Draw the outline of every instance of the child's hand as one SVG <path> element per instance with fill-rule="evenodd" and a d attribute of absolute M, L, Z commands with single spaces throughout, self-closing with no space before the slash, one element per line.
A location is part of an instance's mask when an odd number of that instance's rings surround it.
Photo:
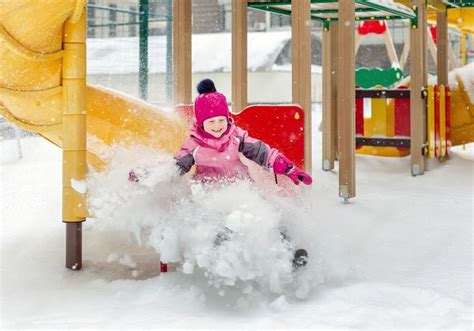
<path fill-rule="evenodd" d="M 131 170 L 128 174 L 128 180 L 132 182 L 139 182 L 139 180 L 137 176 L 133 170 Z"/>
<path fill-rule="evenodd" d="M 312 184 L 312 180 L 311 176 L 303 171 L 297 167 L 293 167 L 286 175 L 295 183 L 293 184 L 299 185 L 300 181 L 307 185 L 311 185 Z"/>
<path fill-rule="evenodd" d="M 273 167 L 273 171 L 277 174 L 283 174 L 290 178 L 294 183 L 294 184 L 299 185 L 300 181 L 307 185 L 312 184 L 312 179 L 310 175 L 306 173 L 302 170 L 294 165 L 291 161 L 284 156 L 280 154 L 275 160 Z"/>
<path fill-rule="evenodd" d="M 148 176 L 148 171 L 144 169 L 138 168 L 134 170 L 132 168 L 128 174 L 128 180 L 132 182 L 138 182 Z"/>

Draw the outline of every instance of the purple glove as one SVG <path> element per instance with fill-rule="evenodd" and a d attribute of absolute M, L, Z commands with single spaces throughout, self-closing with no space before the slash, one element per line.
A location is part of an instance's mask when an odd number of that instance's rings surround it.
<path fill-rule="evenodd" d="M 128 174 L 128 180 L 132 182 L 139 182 L 139 180 L 137 176 L 133 170 L 131 170 Z"/>
<path fill-rule="evenodd" d="M 300 181 L 307 185 L 312 184 L 312 179 L 310 175 L 306 173 L 296 166 L 289 160 L 283 155 L 279 155 L 275 160 L 273 165 L 273 169 L 274 173 L 279 174 L 283 174 L 290 178 L 294 183 L 294 184 L 299 185 Z"/>
<path fill-rule="evenodd" d="M 148 172 L 146 169 L 138 168 L 134 170 L 130 170 L 130 171 L 128 174 L 128 180 L 132 182 L 138 182 L 148 176 Z"/>

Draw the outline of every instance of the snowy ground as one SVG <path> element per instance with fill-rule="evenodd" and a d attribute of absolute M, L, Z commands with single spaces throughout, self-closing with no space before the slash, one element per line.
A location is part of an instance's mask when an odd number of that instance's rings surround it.
<path fill-rule="evenodd" d="M 95 200 L 96 217 L 84 224 L 83 271 L 74 272 L 64 268 L 64 249 L 65 227 L 61 220 L 61 151 L 40 138 L 23 138 L 24 158 L 16 161 L 15 140 L 0 141 L 1 159 L 0 177 L 1 181 L 1 329 L 28 328 L 56 329 L 95 328 L 234 328 L 238 329 L 281 328 L 406 330 L 411 329 L 449 329 L 472 330 L 472 286 L 473 238 L 472 217 L 474 148 L 470 145 L 466 150 L 457 147 L 448 163 L 431 162 L 425 175 L 414 178 L 409 175 L 409 158 L 394 159 L 357 156 L 357 197 L 348 205 L 343 205 L 337 195 L 338 172 L 323 173 L 320 169 L 320 132 L 314 129 L 314 186 L 299 198 L 280 197 L 245 185 L 228 187 L 217 193 L 197 191 L 182 193 L 195 198 L 179 200 L 179 189 L 145 188 L 138 189 L 118 180 L 126 169 L 123 164 L 107 175 L 95 176 L 88 183 L 94 197 L 103 197 L 103 201 Z M 218 290 L 196 266 L 191 274 L 180 272 L 159 275 L 158 256 L 154 248 L 164 243 L 141 231 L 156 220 L 157 225 L 178 218 L 214 219 L 223 214 L 241 219 L 248 210 L 252 221 L 263 215 L 273 218 L 284 218 L 292 238 L 310 251 L 310 263 L 294 281 L 297 285 L 281 282 L 284 289 L 273 291 L 265 288 L 266 277 L 259 282 L 242 282 Z M 111 195 L 114 191 L 122 192 L 115 203 Z M 181 247 L 192 255 L 189 245 Z M 315 113 L 315 129 L 320 121 Z M 189 233 L 198 233 L 197 228 L 190 228 Z M 145 243 L 136 240 L 148 236 Z"/>

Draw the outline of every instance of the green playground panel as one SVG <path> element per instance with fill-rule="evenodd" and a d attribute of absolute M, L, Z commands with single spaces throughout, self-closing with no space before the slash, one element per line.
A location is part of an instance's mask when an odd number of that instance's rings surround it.
<path fill-rule="evenodd" d="M 378 85 L 381 85 L 386 88 L 391 86 L 400 81 L 403 77 L 403 73 L 401 69 L 396 67 L 387 69 L 375 68 L 370 69 L 368 68 L 358 68 L 356 71 L 356 85 L 362 88 L 366 89 L 371 88 Z"/>
<path fill-rule="evenodd" d="M 461 8 L 474 7 L 474 0 L 443 0 L 444 3 L 450 7 L 455 8 Z"/>
<path fill-rule="evenodd" d="M 407 10 L 399 10 L 371 0 L 355 0 L 356 5 L 355 14 L 355 19 L 359 21 L 374 20 L 392 20 L 409 19 L 413 22 L 417 22 L 417 13 L 409 8 L 406 7 Z M 338 20 L 339 5 L 338 0 L 311 0 L 311 20 L 322 22 L 327 29 L 329 22 Z M 267 11 L 282 15 L 291 16 L 291 0 L 283 0 L 279 1 L 257 2 L 248 1 L 248 7 L 259 10 Z"/>

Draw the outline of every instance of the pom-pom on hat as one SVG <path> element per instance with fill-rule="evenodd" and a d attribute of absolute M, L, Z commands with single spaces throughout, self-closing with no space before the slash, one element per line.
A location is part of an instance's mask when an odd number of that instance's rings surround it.
<path fill-rule="evenodd" d="M 199 126 L 202 126 L 203 122 L 208 119 L 213 117 L 220 116 L 224 116 L 229 118 L 229 109 L 227 103 L 226 97 L 222 94 L 218 92 L 215 87 L 214 82 L 210 79 L 205 79 L 198 83 L 197 88 L 199 95 L 195 100 L 194 109 L 196 121 Z"/>
<path fill-rule="evenodd" d="M 215 92 L 217 91 L 215 87 L 214 82 L 210 79 L 204 79 L 199 82 L 196 88 L 197 88 L 197 92 L 200 94 L 207 93 Z"/>

